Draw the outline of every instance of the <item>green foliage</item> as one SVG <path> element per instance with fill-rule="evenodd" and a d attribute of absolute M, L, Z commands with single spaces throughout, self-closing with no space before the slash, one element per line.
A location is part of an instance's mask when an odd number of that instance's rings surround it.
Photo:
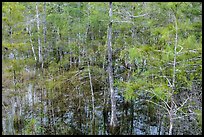
<path fill-rule="evenodd" d="M 170 93 L 171 89 L 167 86 L 164 84 L 162 85 L 158 86 L 160 87 L 155 87 L 153 90 L 154 96 L 155 94 L 157 98 L 163 100 L 168 100 L 170 98 L 171 94 Z"/>
<path fill-rule="evenodd" d="M 25 120 L 25 124 L 26 122 L 25 126 L 24 131 L 26 135 L 31 135 L 37 131 L 35 131 L 36 129 L 36 123 L 37 123 L 36 119 L 33 118 L 29 120 Z"/>
<path fill-rule="evenodd" d="M 142 57 L 140 49 L 136 48 L 133 48 L 129 49 L 129 55 L 131 62 L 134 62 L 136 60 L 134 59 L 141 60 Z"/>
<path fill-rule="evenodd" d="M 198 124 L 202 129 L 202 111 L 200 110 L 195 110 L 196 115 L 197 115 Z"/>
<path fill-rule="evenodd" d="M 118 87 L 120 90 L 124 90 L 124 96 L 126 100 L 137 99 L 138 96 L 140 91 L 143 92 L 143 90 L 150 88 L 148 86 L 148 85 L 150 86 L 144 79 L 140 78 L 136 78 L 132 81 L 134 82 L 125 82 L 115 81 L 114 85 Z"/>
<path fill-rule="evenodd" d="M 40 90 L 45 88 L 49 95 L 46 99 L 54 101 L 59 99 L 61 94 L 66 94 L 72 96 L 78 95 L 79 89 L 87 96 L 90 95 L 90 84 L 88 64 L 90 65 L 90 73 L 91 73 L 94 92 L 102 89 L 109 89 L 107 68 L 108 64 L 107 57 L 107 32 L 109 21 L 109 10 L 108 3 L 85 3 L 81 2 L 67 3 L 60 2 L 50 3 L 38 3 L 40 27 L 38 32 L 36 20 L 36 3 L 10 2 L 2 2 L 2 64 L 3 83 L 9 92 L 10 89 L 27 90 L 25 87 L 29 83 L 37 84 Z M 163 104 L 159 101 L 165 100 L 168 104 L 171 97 L 178 95 L 186 89 L 193 92 L 194 85 L 200 85 L 202 81 L 202 20 L 202 4 L 197 2 L 139 3 L 135 2 L 131 3 L 117 3 L 113 2 L 112 42 L 114 79 L 114 86 L 122 92 L 126 100 L 130 100 L 144 98 L 149 98 L 153 97 L 154 102 L 156 97 L 158 104 Z M 26 121 L 25 134 L 33 134 L 41 130 L 41 126 L 37 125 L 37 119 L 33 118 Z M 39 63 L 34 59 L 34 53 L 38 61 L 39 52 L 38 41 L 39 35 L 42 48 L 41 54 L 43 57 L 43 62 L 46 67 L 42 69 L 37 67 Z M 176 35 L 176 29 L 174 15 L 178 23 L 177 46 L 175 41 Z M 202 121 L 199 109 L 194 112 L 197 114 L 200 126 Z M 175 74 L 175 89 L 172 91 L 169 83 L 172 83 Z M 182 107 L 180 112 L 188 112 L 187 108 Z M 176 44 L 176 54 L 173 48 Z M 21 96 L 15 93 L 11 96 Z M 31 35 L 27 32 L 29 28 Z M 176 72 L 174 73 L 174 62 Z M 121 73 L 117 72 L 119 67 Z M 140 16 L 135 18 L 131 16 Z M 45 5 L 46 11 L 43 10 Z M 14 79 L 15 74 L 15 83 Z"/>
<path fill-rule="evenodd" d="M 50 79 L 51 80 L 47 80 L 45 83 L 46 88 L 49 90 L 55 89 L 53 88 L 56 86 L 56 82 L 54 80 Z"/>
<path fill-rule="evenodd" d="M 126 83 L 125 86 L 125 91 L 124 96 L 126 100 L 130 100 L 136 98 L 135 90 L 136 91 L 138 87 L 138 86 L 134 84 L 130 83 Z"/>

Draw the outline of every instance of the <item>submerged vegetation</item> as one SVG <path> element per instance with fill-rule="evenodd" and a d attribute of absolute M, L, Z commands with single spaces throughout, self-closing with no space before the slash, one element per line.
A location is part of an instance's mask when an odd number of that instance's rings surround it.
<path fill-rule="evenodd" d="M 2 2 L 2 135 L 37 135 L 41 134 L 48 135 L 110 135 L 114 134 L 131 135 L 202 135 L 202 20 L 202 4 L 198 2 L 170 2 L 166 3 L 158 2 L 133 2 L 125 3 L 111 2 L 107 3 L 103 2 L 94 3 L 88 2 Z"/>

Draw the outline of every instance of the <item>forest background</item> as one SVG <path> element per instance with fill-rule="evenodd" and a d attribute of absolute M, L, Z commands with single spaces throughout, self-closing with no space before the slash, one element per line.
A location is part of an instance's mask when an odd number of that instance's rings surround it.
<path fill-rule="evenodd" d="M 85 2 L 2 2 L 2 134 L 202 134 L 202 20 L 202 2 L 132 2 L 124 3 L 115 2 L 111 3 L 101 2 L 95 3 Z"/>

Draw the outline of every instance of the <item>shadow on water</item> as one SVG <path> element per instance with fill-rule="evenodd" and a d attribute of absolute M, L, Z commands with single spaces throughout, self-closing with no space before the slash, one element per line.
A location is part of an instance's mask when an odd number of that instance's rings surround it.
<path fill-rule="evenodd" d="M 95 109 L 94 107 L 95 113 L 93 113 L 92 98 L 90 87 L 79 88 L 78 87 L 71 90 L 62 88 L 71 86 L 68 83 L 66 86 L 50 89 L 39 86 L 37 82 L 32 82 L 27 85 L 25 89 L 18 89 L 15 91 L 8 89 L 2 91 L 2 134 L 8 135 L 12 135 L 16 134 L 21 135 L 38 135 L 42 134 L 49 135 L 89 135 L 93 134 L 98 135 L 111 135 L 111 129 L 109 125 L 111 109 L 108 90 L 94 87 Z M 121 93 L 116 96 L 118 126 L 114 132 L 114 134 L 129 135 L 164 135 L 168 133 L 168 119 L 161 111 L 161 109 L 145 102 L 145 98 L 141 97 L 138 99 L 126 101 Z"/>
<path fill-rule="evenodd" d="M 104 91 L 102 90 L 94 92 L 95 100 L 95 116 L 93 120 L 93 117 L 91 101 L 91 94 L 81 90 L 76 93 L 69 92 L 65 93 L 55 90 L 49 91 L 49 93 L 46 89 L 40 88 L 34 84 L 29 84 L 24 92 L 14 96 L 10 95 L 3 94 L 3 102 L 6 106 L 2 110 L 2 126 L 3 134 L 45 134 L 49 135 L 56 134 L 85 135 L 90 134 L 95 134 L 106 135 L 111 134 L 109 125 L 110 119 L 110 102 L 102 103 L 104 96 Z M 119 125 L 116 130 L 115 134 L 139 134 L 137 135 L 146 134 L 157 134 L 158 130 L 158 124 L 150 125 L 148 115 L 148 107 L 146 111 L 142 105 L 142 100 L 139 104 L 138 101 L 133 101 L 126 102 L 122 96 L 117 96 L 117 116 L 119 121 Z"/>

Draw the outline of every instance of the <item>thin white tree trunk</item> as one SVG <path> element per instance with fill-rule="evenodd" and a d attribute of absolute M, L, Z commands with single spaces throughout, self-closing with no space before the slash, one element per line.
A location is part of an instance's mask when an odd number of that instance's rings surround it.
<path fill-rule="evenodd" d="M 36 15 L 37 23 L 38 37 L 38 52 L 39 62 L 42 63 L 42 56 L 41 53 L 42 55 L 41 51 L 42 53 L 41 49 L 42 50 L 40 37 L 39 33 L 40 35 L 40 26 L 39 13 L 38 6 L 38 2 L 36 2 Z M 43 66 L 42 65 L 42 67 L 43 67 Z"/>
<path fill-rule="evenodd" d="M 95 101 L 93 89 L 92 80 L 90 69 L 90 66 L 88 62 L 88 67 L 89 77 L 90 85 L 92 97 L 92 131 L 91 131 L 93 136 L 94 133 L 95 135 L 95 129 L 94 131 L 95 127 L 95 104 L 94 103 Z"/>
<path fill-rule="evenodd" d="M 79 41 L 78 47 L 79 45 L 79 50 L 78 59 L 78 63 L 79 65 L 77 66 L 80 66 L 81 59 L 80 55 L 81 57 L 80 53 L 80 49 L 81 49 L 80 45 L 81 39 L 81 35 L 79 31 L 78 35 Z M 81 3 L 79 1 L 78 6 L 79 10 L 80 8 Z M 81 24 L 81 20 L 79 16 L 79 21 Z"/>
<path fill-rule="evenodd" d="M 174 56 L 173 71 L 172 84 L 172 88 L 171 101 L 171 105 L 169 113 L 170 120 L 169 135 L 172 135 L 173 125 L 174 121 L 173 120 L 174 112 L 173 108 L 174 110 L 174 99 L 173 95 L 175 90 L 175 86 L 176 72 L 176 56 L 177 52 L 176 52 L 178 40 L 178 36 L 177 31 L 178 31 L 177 22 L 176 15 L 174 15 L 175 21 L 175 26 L 176 32 L 175 41 L 174 52 Z"/>
<path fill-rule="evenodd" d="M 30 41 L 32 50 L 34 57 L 35 61 L 37 61 L 37 59 L 34 48 L 33 43 L 31 37 L 32 39 L 31 30 L 31 25 L 28 29 L 28 32 L 30 36 Z"/>
<path fill-rule="evenodd" d="M 46 24 L 46 2 L 44 2 L 44 9 L 43 7 L 44 15 L 44 23 L 43 28 L 44 40 L 44 44 L 46 44 L 46 35 L 47 31 Z"/>
<path fill-rule="evenodd" d="M 114 126 L 115 128 L 117 124 L 116 121 L 117 123 L 116 112 L 116 104 L 114 90 L 113 85 L 114 79 L 113 81 L 113 76 L 112 61 L 112 42 L 111 44 L 112 38 L 112 2 L 110 2 L 109 5 L 109 15 L 110 21 L 108 31 L 108 64 L 109 62 L 108 68 L 109 78 L 109 82 L 111 97 L 111 117 L 110 126 L 114 128 Z"/>

